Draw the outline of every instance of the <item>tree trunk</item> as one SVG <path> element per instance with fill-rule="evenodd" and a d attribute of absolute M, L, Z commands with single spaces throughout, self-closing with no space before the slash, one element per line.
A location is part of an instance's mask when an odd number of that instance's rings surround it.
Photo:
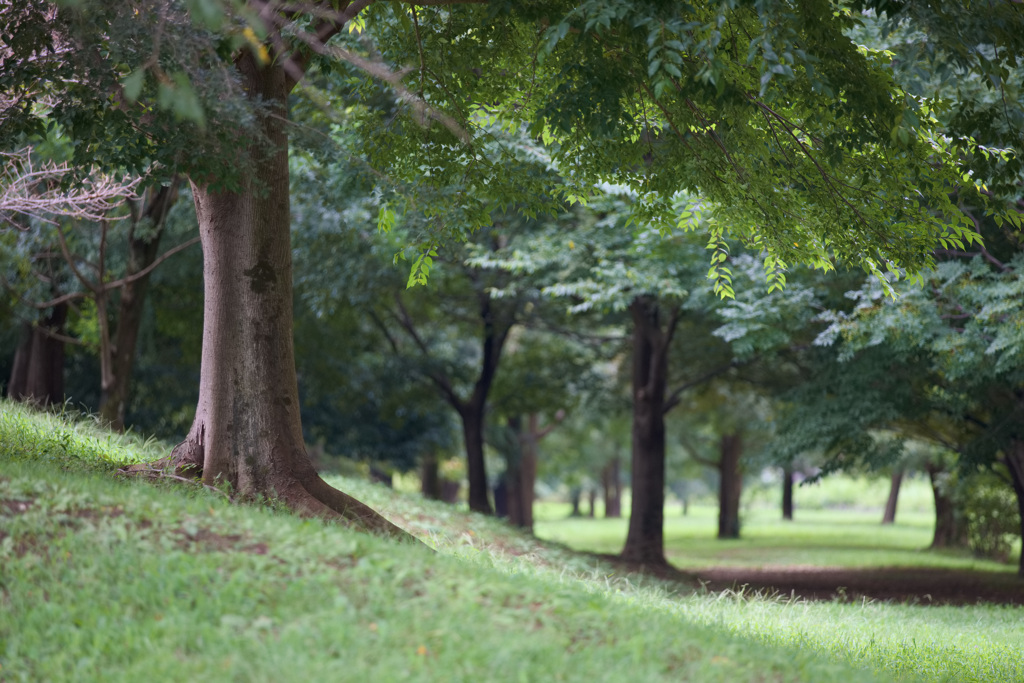
<path fill-rule="evenodd" d="M 941 476 L 943 469 L 928 462 L 926 466 L 930 479 L 934 497 L 936 520 L 931 549 L 958 547 L 964 547 L 968 545 L 967 529 L 956 509 L 952 499 L 945 490 L 945 486 Z"/>
<path fill-rule="evenodd" d="M 519 490 L 519 507 L 521 515 L 518 526 L 532 533 L 534 524 L 533 507 L 535 496 L 536 478 L 539 453 L 539 441 L 541 437 L 541 430 L 539 426 L 539 415 L 535 413 L 530 413 L 527 422 L 528 427 L 521 442 L 521 450 Z"/>
<path fill-rule="evenodd" d="M 608 463 L 602 471 L 601 477 L 605 503 L 605 518 L 621 518 L 621 492 L 620 459 L 616 454 Z"/>
<path fill-rule="evenodd" d="M 664 411 L 665 391 L 668 372 L 668 350 L 673 324 L 669 325 L 668 334 L 661 329 L 657 302 L 647 297 L 639 297 L 629 307 L 634 326 L 633 343 L 632 502 L 627 538 L 622 554 L 623 559 L 646 565 L 665 565 L 663 533 L 665 486 L 665 440 Z"/>
<path fill-rule="evenodd" d="M 782 513 L 783 520 L 789 521 L 793 521 L 793 494 L 794 472 L 791 466 L 786 466 L 783 471 Z"/>
<path fill-rule="evenodd" d="M 467 473 L 469 488 L 469 510 L 486 514 L 492 514 L 493 510 L 489 500 L 487 479 L 484 455 L 484 406 L 471 401 L 463 405 L 460 413 L 463 429 L 467 460 Z"/>
<path fill-rule="evenodd" d="M 49 316 L 40 319 L 36 325 L 24 323 L 20 341 L 15 353 L 11 377 L 8 387 L 8 398 L 41 406 L 63 403 L 64 399 L 64 342 L 52 335 L 63 333 L 69 305 L 62 303 L 53 307 Z"/>
<path fill-rule="evenodd" d="M 194 423 L 185 440 L 174 449 L 170 461 L 179 468 L 194 468 L 208 485 L 228 485 L 241 497 L 271 496 L 304 514 L 344 520 L 360 528 L 401 537 L 409 536 L 363 503 L 327 485 L 317 474 L 306 452 L 302 436 L 293 348 L 289 182 L 286 97 L 288 89 L 283 68 L 278 62 L 261 68 L 246 50 L 236 64 L 248 96 L 265 104 L 258 123 L 271 148 L 255 142 L 250 149 L 253 168 L 238 191 L 217 191 L 205 184 L 206 179 L 191 179 L 204 255 L 204 324 L 199 398 Z"/>
<path fill-rule="evenodd" d="M 15 351 L 10 378 L 7 385 L 7 397 L 12 400 L 19 401 L 25 400 L 28 390 L 28 373 L 32 355 L 34 332 L 33 325 L 29 322 L 22 322 L 18 345 Z"/>
<path fill-rule="evenodd" d="M 1022 542 L 1021 554 L 1018 563 L 1018 576 L 1024 579 L 1024 440 L 1013 439 L 1006 453 L 1005 462 L 1010 473 L 1012 483 L 1016 496 L 1020 522 L 1020 530 Z"/>
<path fill-rule="evenodd" d="M 577 486 L 570 489 L 570 501 L 572 508 L 569 516 L 575 518 L 578 517 L 582 517 L 582 513 L 580 507 L 582 496 L 582 488 Z"/>
<path fill-rule="evenodd" d="M 439 469 L 439 464 L 436 455 L 430 454 L 422 458 L 421 465 L 421 492 L 424 497 L 431 500 L 442 500 L 442 490 Z"/>
<path fill-rule="evenodd" d="M 102 420 L 118 431 L 123 431 L 129 390 L 139 331 L 141 324 L 150 273 L 125 283 L 120 289 L 115 338 L 107 351 L 109 372 L 101 379 L 101 395 L 99 413 Z M 147 200 L 140 213 L 140 220 L 147 220 L 153 232 L 146 239 L 137 234 L 138 223 L 133 224 L 129 237 L 129 254 L 125 277 L 129 278 L 151 266 L 157 257 L 165 220 L 178 195 L 179 182 L 176 176 L 169 186 L 156 188 L 147 193 Z"/>
<path fill-rule="evenodd" d="M 588 489 L 588 517 L 592 519 L 596 517 L 596 505 L 597 491 L 593 488 Z"/>
<path fill-rule="evenodd" d="M 718 539 L 735 539 L 740 537 L 740 524 L 739 515 L 742 486 L 742 478 L 739 463 L 743 448 L 741 433 L 722 435 L 720 443 L 720 489 Z"/>
<path fill-rule="evenodd" d="M 884 525 L 894 523 L 897 508 L 898 496 L 904 473 L 902 469 L 897 469 L 892 472 L 890 490 L 884 512 L 882 523 Z"/>

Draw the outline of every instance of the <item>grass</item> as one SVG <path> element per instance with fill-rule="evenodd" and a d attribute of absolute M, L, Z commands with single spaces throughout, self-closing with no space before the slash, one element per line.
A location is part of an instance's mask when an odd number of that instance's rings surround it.
<path fill-rule="evenodd" d="M 355 480 L 334 481 L 415 533 L 438 551 L 352 532 L 339 526 L 299 519 L 274 507 L 228 504 L 223 497 L 196 487 L 125 480 L 111 475 L 117 464 L 159 456 L 165 446 L 105 434 L 86 424 L 34 414 L 0 403 L 0 680 L 129 681 L 159 676 L 161 680 L 301 681 L 316 678 L 384 681 L 685 680 L 698 681 L 1021 680 L 1019 653 L 1024 644 L 1022 610 L 995 607 L 929 608 L 875 604 L 810 603 L 731 593 L 694 592 L 652 580 L 626 577 L 587 556 L 519 535 L 498 522 Z"/>
<path fill-rule="evenodd" d="M 766 568 L 794 565 L 833 567 L 924 567 L 1014 572 L 1015 566 L 974 557 L 965 553 L 932 552 L 925 550 L 931 542 L 933 514 L 915 511 L 899 512 L 896 525 L 879 525 L 881 513 L 873 511 L 816 509 L 798 510 L 793 522 L 782 523 L 776 509 L 756 508 L 745 513 L 741 540 L 716 540 L 717 509 L 709 505 L 691 505 L 687 516 L 667 514 L 665 526 L 666 553 L 673 564 L 688 571 L 717 566 Z M 622 549 L 629 520 L 556 517 L 550 509 L 545 511 L 545 520 L 536 524 L 538 537 L 566 544 L 577 550 L 612 554 Z"/>

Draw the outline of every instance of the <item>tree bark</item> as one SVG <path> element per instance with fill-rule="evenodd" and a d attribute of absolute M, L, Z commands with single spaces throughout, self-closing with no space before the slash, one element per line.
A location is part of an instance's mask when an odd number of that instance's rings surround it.
<path fill-rule="evenodd" d="M 934 497 L 936 520 L 931 549 L 958 547 L 964 547 L 968 546 L 967 528 L 956 509 L 953 500 L 944 489 L 944 484 L 941 480 L 942 468 L 929 462 L 926 466 L 930 479 Z"/>
<path fill-rule="evenodd" d="M 118 431 L 123 431 L 131 378 L 150 274 L 130 280 L 120 287 L 115 336 L 108 348 L 100 350 L 107 355 L 107 371 L 101 379 L 101 395 L 99 413 L 102 420 Z M 140 219 L 150 222 L 153 233 L 146 238 L 137 234 L 138 220 L 133 224 L 129 236 L 129 254 L 125 277 L 129 278 L 145 270 L 156 260 L 166 218 L 178 196 L 179 181 L 176 176 L 171 184 L 151 190 L 140 213 Z"/>
<path fill-rule="evenodd" d="M 520 514 L 519 526 L 532 534 L 534 524 L 533 507 L 535 496 L 536 479 L 539 454 L 539 441 L 549 430 L 542 430 L 539 425 L 540 417 L 537 413 L 529 413 L 527 420 L 527 430 L 523 436 L 520 466 L 519 502 Z"/>
<path fill-rule="evenodd" d="M 236 64 L 248 96 L 263 103 L 258 125 L 270 146 L 255 142 L 249 149 L 253 169 L 237 191 L 216 191 L 202 179 L 191 179 L 204 255 L 204 323 L 199 400 L 193 425 L 185 440 L 174 449 L 170 461 L 179 468 L 194 468 L 208 485 L 228 485 L 242 497 L 270 496 L 281 500 L 302 514 L 342 520 L 359 528 L 400 537 L 409 536 L 361 502 L 327 485 L 317 474 L 305 450 L 301 428 L 292 331 L 292 275 L 290 231 L 288 145 L 286 128 L 288 84 L 280 62 L 259 66 L 250 52 L 244 51 Z"/>
<path fill-rule="evenodd" d="M 463 404 L 460 411 L 467 459 L 467 474 L 469 486 L 469 510 L 486 514 L 492 514 L 493 510 L 488 495 L 488 487 L 484 455 L 484 404 L 472 400 Z"/>
<path fill-rule="evenodd" d="M 423 457 L 421 464 L 421 492 L 424 497 L 431 500 L 442 500 L 442 489 L 439 468 L 439 464 L 436 455 L 430 454 Z"/>
<path fill-rule="evenodd" d="M 1011 443 L 1005 455 L 1005 463 L 1010 473 L 1013 487 L 1016 495 L 1020 524 L 1020 532 L 1022 541 L 1024 541 L 1024 441 L 1015 438 Z M 1022 548 L 1018 563 L 1018 576 L 1024 579 L 1024 542 L 1022 542 Z"/>
<path fill-rule="evenodd" d="M 592 519 L 596 517 L 596 504 L 597 492 L 595 488 L 590 488 L 587 495 L 588 499 L 588 512 L 587 516 Z"/>
<path fill-rule="evenodd" d="M 782 513 L 783 520 L 788 521 L 793 521 L 793 496 L 794 472 L 792 466 L 786 466 L 783 471 Z"/>
<path fill-rule="evenodd" d="M 739 465 L 743 449 L 742 435 L 738 433 L 722 435 L 720 443 L 720 460 L 719 465 L 720 473 L 719 516 L 718 539 L 735 539 L 740 537 L 740 522 L 739 515 L 742 486 L 742 476 Z"/>
<path fill-rule="evenodd" d="M 616 454 L 608 463 L 602 471 L 601 477 L 605 503 L 605 518 L 621 518 L 621 492 L 620 459 Z"/>
<path fill-rule="evenodd" d="M 14 355 L 11 374 L 7 386 L 7 397 L 12 400 L 23 401 L 27 395 L 28 387 L 28 372 L 31 361 L 34 335 L 33 325 L 29 322 L 22 322 L 19 340 Z"/>
<path fill-rule="evenodd" d="M 665 438 L 664 415 L 665 392 L 668 372 L 668 349 L 674 327 L 674 320 L 668 324 L 668 332 L 662 330 L 657 300 L 647 297 L 639 297 L 631 303 L 630 311 L 633 322 L 633 363 L 632 498 L 628 534 L 622 554 L 623 559 L 646 565 L 665 565 L 663 533 L 665 486 Z"/>
<path fill-rule="evenodd" d="M 899 493 L 904 473 L 902 469 L 897 469 L 892 472 L 890 489 L 883 516 L 882 525 L 893 524 L 895 520 Z"/>
<path fill-rule="evenodd" d="M 9 399 L 44 406 L 63 403 L 64 399 L 64 342 L 53 335 L 63 333 L 68 311 L 68 303 L 62 303 L 53 307 L 49 315 L 34 324 L 24 322 L 20 341 L 15 353 L 11 377 L 7 390 Z"/>
<path fill-rule="evenodd" d="M 576 518 L 578 517 L 582 517 L 580 506 L 582 498 L 582 488 L 578 486 L 575 486 L 570 489 L 570 498 L 571 508 L 570 517 Z"/>

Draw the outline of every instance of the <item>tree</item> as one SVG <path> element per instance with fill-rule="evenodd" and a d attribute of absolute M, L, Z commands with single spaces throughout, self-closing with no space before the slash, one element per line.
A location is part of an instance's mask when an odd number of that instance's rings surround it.
<path fill-rule="evenodd" d="M 292 282 L 289 236 L 287 99 L 309 72 L 346 62 L 387 82 L 405 103 L 400 125 L 367 126 L 364 136 L 373 165 L 431 188 L 450 187 L 452 175 L 484 177 L 493 192 L 475 201 L 473 181 L 444 200 L 435 217 L 454 206 L 467 221 L 441 227 L 460 233 L 489 223 L 492 197 L 550 207 L 550 195 L 587 196 L 597 181 L 623 182 L 637 193 L 636 217 L 663 227 L 678 220 L 672 197 L 680 187 L 701 191 L 723 220 L 710 230 L 717 239 L 729 229 L 769 250 L 773 267 L 800 260 L 826 265 L 833 254 L 877 272 L 886 267 L 914 272 L 930 262 L 929 250 L 937 237 L 970 241 L 974 236 L 946 195 L 959 180 L 950 150 L 907 115 L 911 110 L 877 54 L 860 50 L 842 31 L 856 22 L 855 15 L 819 2 L 788 6 L 700 6 L 606 0 L 548 6 L 427 2 L 406 6 L 360 0 L 337 8 L 318 1 L 305 13 L 277 5 L 242 6 L 236 21 L 224 21 L 226 8 L 212 2 L 193 3 L 198 30 L 179 4 L 153 1 L 121 6 L 50 7 L 33 1 L 11 13 L 2 91 L 14 93 L 0 138 L 45 131 L 46 121 L 32 105 L 45 95 L 58 98 L 51 115 L 76 142 L 75 163 L 134 168 L 153 158 L 190 177 L 206 262 L 202 375 L 194 427 L 172 456 L 179 467 L 201 471 L 205 482 L 224 481 L 244 495 L 274 494 L 303 513 L 343 517 L 376 530 L 394 530 L 369 508 L 324 484 L 309 463 L 302 443 L 291 334 Z M 475 139 L 490 121 L 526 128 L 556 145 L 555 163 L 573 170 L 572 183 L 551 190 L 544 179 L 527 180 L 512 155 L 493 164 L 477 155 Z M 639 301 L 634 316 L 645 328 L 638 336 L 638 377 L 658 367 L 659 348 L 672 324 Z M 342 30 L 349 23 L 364 30 L 393 64 L 415 64 L 413 84 Z M 414 278 L 429 265 L 430 244 L 414 266 Z M 80 51 L 78 60 L 58 59 L 70 47 Z M 717 269 L 722 290 L 728 291 L 727 272 Z M 416 131 L 408 121 L 441 124 Z"/>

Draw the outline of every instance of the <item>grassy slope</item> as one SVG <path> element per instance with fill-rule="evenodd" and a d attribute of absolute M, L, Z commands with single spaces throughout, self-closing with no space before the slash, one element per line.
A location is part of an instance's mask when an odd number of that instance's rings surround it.
<path fill-rule="evenodd" d="M 926 636 L 933 617 L 906 607 L 906 631 L 892 627 L 901 614 L 884 605 L 855 606 L 780 602 L 732 595 L 672 594 L 657 583 L 623 579 L 590 559 L 516 535 L 498 523 L 355 481 L 336 482 L 410 528 L 440 551 L 390 542 L 265 508 L 229 505 L 220 495 L 195 488 L 116 479 L 107 463 L 149 458 L 160 451 L 58 420 L 37 418 L 2 403 L 0 413 L 0 680 L 172 680 L 307 680 L 320 676 L 336 680 L 545 680 L 846 681 L 905 678 L 917 670 L 932 678 L 963 680 L 968 669 L 992 681 L 1021 679 L 1001 650 L 1024 645 L 1019 610 L 950 610 L 938 628 L 968 632 L 937 654 L 909 640 Z M 987 647 L 977 633 L 991 634 Z M 866 646 L 869 631 L 877 644 Z"/>

